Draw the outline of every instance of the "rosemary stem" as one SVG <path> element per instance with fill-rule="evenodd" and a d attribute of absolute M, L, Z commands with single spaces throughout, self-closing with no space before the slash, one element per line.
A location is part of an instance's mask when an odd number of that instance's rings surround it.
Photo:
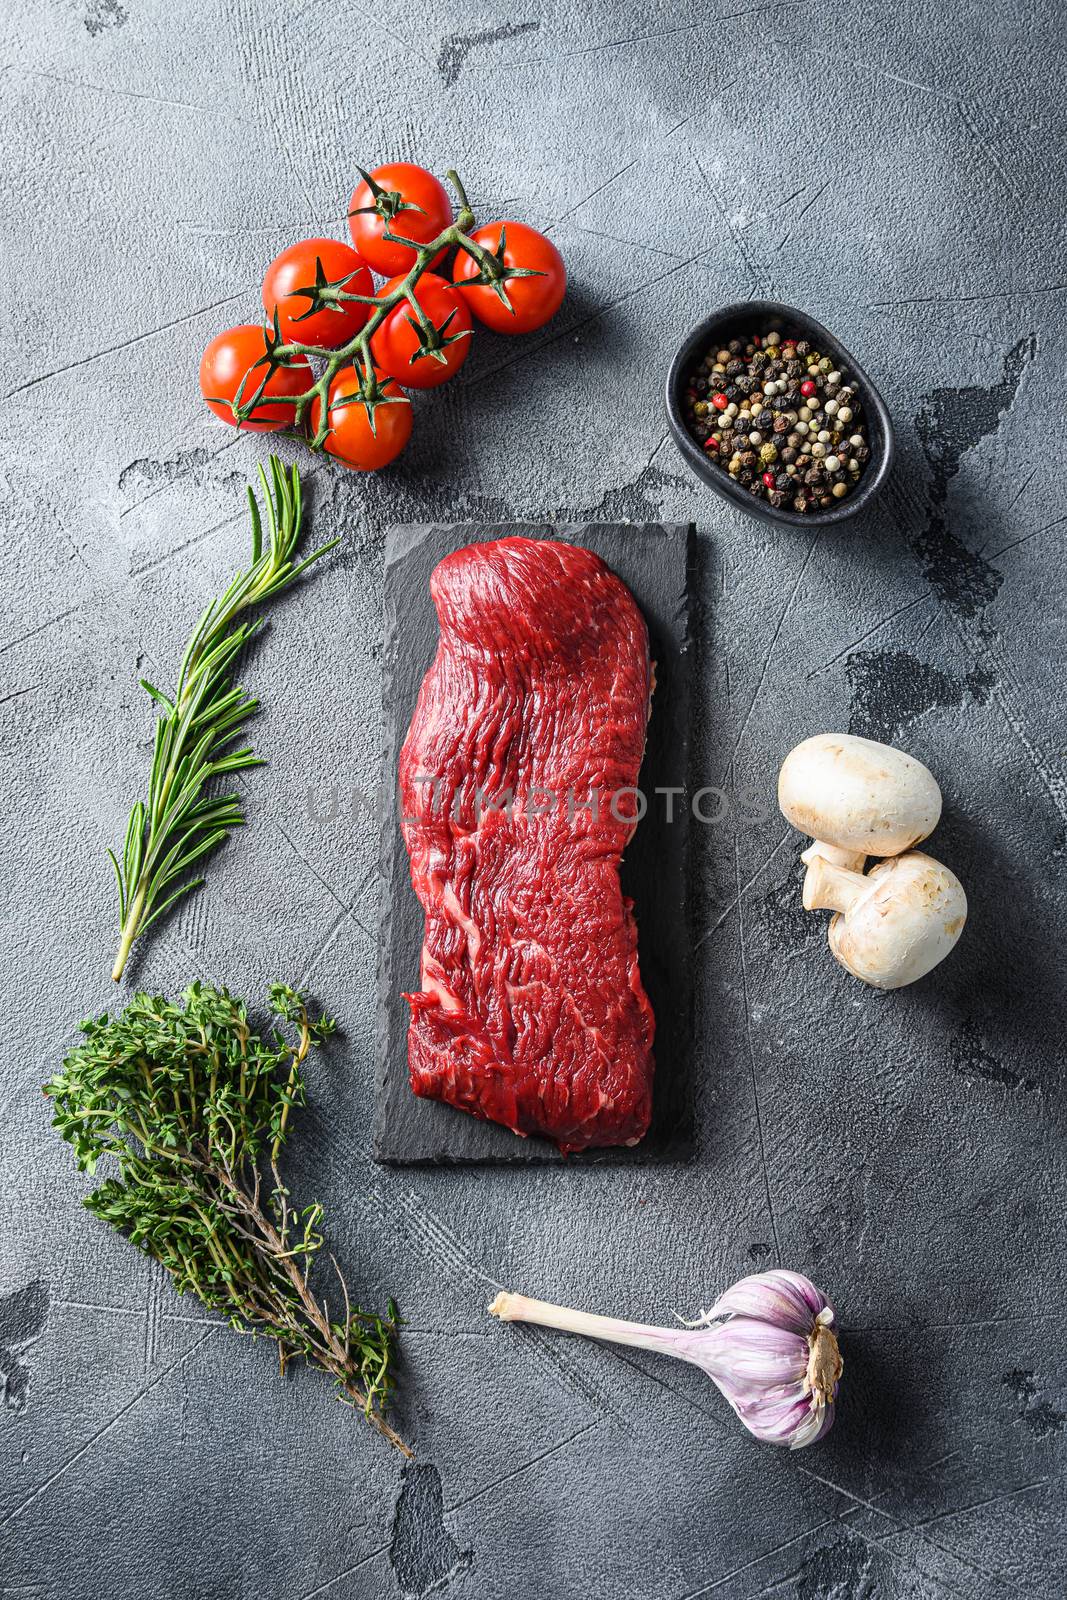
<path fill-rule="evenodd" d="M 129 907 L 122 927 L 119 946 L 111 976 L 116 983 L 121 980 L 132 946 L 138 934 L 147 892 L 147 880 L 143 878 Z"/>

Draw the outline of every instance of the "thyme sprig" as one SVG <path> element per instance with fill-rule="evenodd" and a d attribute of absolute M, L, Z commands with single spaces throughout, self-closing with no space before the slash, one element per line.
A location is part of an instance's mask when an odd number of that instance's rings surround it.
<path fill-rule="evenodd" d="M 245 614 L 279 594 L 339 541 L 330 541 L 302 560 L 295 559 L 301 534 L 302 504 L 300 476 L 294 467 L 290 474 L 273 455 L 270 459 L 270 478 L 259 468 L 267 515 L 267 541 L 255 493 L 247 489 L 252 525 L 251 562 L 203 612 L 186 645 L 172 698 L 143 678 L 140 684 L 164 711 L 156 726 L 154 751 L 147 801 L 138 801 L 130 812 L 121 863 L 109 849 L 118 884 L 121 937 L 111 977 L 121 979 L 133 943 L 181 897 L 202 885 L 203 877 L 188 879 L 188 870 L 215 850 L 244 819 L 238 794 L 214 792 L 213 780 L 263 763 L 248 747 L 234 749 L 234 742 L 259 703 L 231 680 L 230 671 L 236 657 L 260 627 L 260 619 L 245 619 Z"/>
<path fill-rule="evenodd" d="M 179 1293 L 194 1295 L 238 1331 L 276 1340 L 281 1367 L 297 1356 L 329 1372 L 342 1399 L 357 1407 L 397 1449 L 412 1454 L 384 1417 L 394 1384 L 395 1337 L 401 1322 L 394 1301 L 383 1316 L 354 1306 L 331 1252 L 342 1310 L 338 1315 L 308 1282 L 315 1259 L 324 1250 L 322 1205 L 295 1206 L 279 1171 L 278 1158 L 290 1130 L 290 1111 L 306 1102 L 303 1061 L 336 1027 L 329 1017 L 311 1018 L 305 997 L 283 984 L 270 988 L 270 1005 L 276 1024 L 268 1039 L 254 1031 L 245 1005 L 225 989 L 194 982 L 178 1003 L 139 992 L 120 1015 L 91 1017 L 80 1025 L 86 1041 L 72 1050 L 44 1092 L 55 1102 L 53 1124 L 72 1146 L 79 1168 L 92 1175 L 102 1159 L 111 1157 L 119 1169 L 84 1199 L 88 1209 L 127 1237 L 168 1271 Z"/>
<path fill-rule="evenodd" d="M 300 358 L 313 357 L 322 367 L 308 391 L 285 401 L 293 406 L 293 433 L 315 451 L 321 451 L 329 434 L 329 389 L 343 367 L 352 366 L 359 376 L 359 390 L 341 402 L 364 404 L 372 433 L 378 405 L 404 402 L 404 396 L 388 396 L 375 370 L 371 348 L 372 336 L 395 308 L 406 300 L 411 314 L 408 318 L 418 335 L 419 347 L 412 359 L 444 362 L 444 348 L 469 333 L 447 333 L 449 320 L 439 328 L 427 315 L 415 295 L 417 283 L 443 253 L 457 248 L 473 258 L 480 270 L 473 282 L 490 286 L 507 309 L 514 312 L 505 285 L 512 278 L 544 275 L 537 269 L 506 266 L 504 259 L 505 236 L 502 230 L 497 252 L 490 251 L 470 236 L 476 219 L 463 186 L 454 169 L 445 174 L 456 192 L 460 208 L 453 222 L 434 239 L 424 244 L 392 229 L 405 210 L 421 209 L 403 202 L 398 192 L 383 190 L 360 168 L 374 195 L 376 204 L 351 212 L 375 211 L 389 223 L 383 239 L 412 249 L 415 258 L 408 272 L 397 280 L 394 287 L 373 297 L 347 291 L 348 277 L 329 283 L 317 261 L 316 284 L 292 291 L 310 299 L 306 315 L 350 302 L 373 307 L 364 326 L 339 349 L 283 340 L 275 311 L 273 328 L 265 331 L 265 354 L 244 377 L 230 406 L 236 424 L 252 418 L 265 396 L 269 379 L 278 368 L 296 366 Z M 309 438 L 302 432 L 309 418 L 314 417 L 316 400 L 318 421 Z"/>

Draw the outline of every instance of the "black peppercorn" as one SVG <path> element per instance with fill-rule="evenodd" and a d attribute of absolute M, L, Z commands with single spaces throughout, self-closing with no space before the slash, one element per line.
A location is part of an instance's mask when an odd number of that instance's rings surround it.
<path fill-rule="evenodd" d="M 772 329 L 767 335 L 721 341 L 701 356 L 687 377 L 682 406 L 687 431 L 706 451 L 706 459 L 718 470 L 727 470 L 737 483 L 775 507 L 790 505 L 807 514 L 850 493 L 872 454 L 860 403 L 846 374 L 839 374 L 830 358 L 805 339 L 784 338 Z M 711 395 L 734 415 L 723 415 L 711 402 Z"/>

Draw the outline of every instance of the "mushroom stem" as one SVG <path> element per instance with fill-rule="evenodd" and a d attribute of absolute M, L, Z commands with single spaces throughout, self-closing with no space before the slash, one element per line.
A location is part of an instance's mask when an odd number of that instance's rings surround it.
<path fill-rule="evenodd" d="M 845 912 L 849 911 L 860 897 L 869 890 L 870 884 L 862 873 L 839 866 L 819 855 L 815 855 L 809 864 L 803 887 L 803 905 L 806 910 L 824 909 Z"/>
<path fill-rule="evenodd" d="M 800 859 L 808 866 L 817 859 L 824 859 L 834 865 L 851 871 L 862 872 L 866 864 L 867 855 L 861 851 L 838 846 L 828 842 L 816 839 L 801 855 Z"/>
<path fill-rule="evenodd" d="M 879 989 L 897 989 L 924 976 L 948 954 L 958 940 L 967 916 L 966 895 L 954 872 L 922 852 L 909 852 L 877 864 L 866 877 L 844 872 L 826 863 L 815 864 L 824 882 L 815 884 L 819 906 L 839 908 L 828 929 L 828 943 L 836 959 L 857 977 Z"/>

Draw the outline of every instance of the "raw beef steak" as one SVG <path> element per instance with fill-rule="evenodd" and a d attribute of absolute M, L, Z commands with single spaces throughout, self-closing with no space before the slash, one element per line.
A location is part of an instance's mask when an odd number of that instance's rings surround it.
<path fill-rule="evenodd" d="M 459 549 L 437 565 L 430 582 L 440 630 L 437 655 L 423 682 L 399 763 L 402 821 L 414 888 L 426 914 L 420 992 L 410 995 L 409 1066 L 413 1091 L 527 1134 L 545 1135 L 565 1151 L 638 1142 L 647 1130 L 651 1109 L 653 1014 L 640 980 L 633 906 L 620 892 L 619 863 L 639 812 L 635 795 L 653 686 L 646 624 L 629 590 L 593 552 L 559 542 L 513 537 Z"/>

